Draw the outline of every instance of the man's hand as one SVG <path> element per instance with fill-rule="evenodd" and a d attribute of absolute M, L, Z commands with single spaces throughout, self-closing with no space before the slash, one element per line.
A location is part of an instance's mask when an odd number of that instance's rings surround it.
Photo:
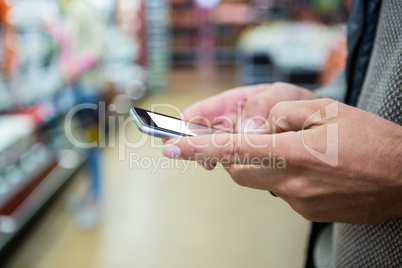
<path fill-rule="evenodd" d="M 271 191 L 287 202 L 297 212 L 309 220 L 325 222 L 342 222 L 367 224 L 381 222 L 402 217 L 402 127 L 372 114 L 328 99 L 307 101 L 279 102 L 271 109 L 268 117 L 270 132 L 275 134 L 224 134 L 177 139 L 168 141 L 164 150 L 164 155 L 169 157 L 208 162 L 220 162 L 238 184 L 248 187 Z"/>
<path fill-rule="evenodd" d="M 275 83 L 273 84 L 265 84 L 235 88 L 196 103 L 187 108 L 181 116 L 182 119 L 196 123 L 210 125 L 234 133 L 254 132 L 265 133 L 270 133 L 266 127 L 265 123 L 273 106 L 282 101 L 303 100 L 309 100 L 317 98 L 315 94 L 307 89 L 285 83 Z M 198 161 L 208 170 L 212 170 L 215 166 L 214 163 Z"/>
<path fill-rule="evenodd" d="M 264 84 L 252 86 L 241 87 L 226 91 L 220 94 L 198 102 L 192 105 L 185 110 L 181 118 L 195 123 L 217 125 L 222 127 L 230 131 L 240 133 L 250 131 L 263 125 L 268 117 L 270 111 L 277 103 L 282 101 L 305 100 L 309 100 L 317 98 L 315 94 L 307 89 L 284 83 L 275 83 L 273 84 Z"/>

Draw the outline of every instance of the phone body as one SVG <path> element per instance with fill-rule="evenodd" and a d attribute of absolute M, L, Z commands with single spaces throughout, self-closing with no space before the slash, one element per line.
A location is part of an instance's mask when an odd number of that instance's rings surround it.
<path fill-rule="evenodd" d="M 189 136 L 195 136 L 208 135 L 228 133 L 228 132 L 205 126 L 188 122 L 183 120 L 162 114 L 134 107 L 130 111 L 130 115 L 133 120 L 138 128 L 141 132 L 156 137 L 168 139 Z"/>

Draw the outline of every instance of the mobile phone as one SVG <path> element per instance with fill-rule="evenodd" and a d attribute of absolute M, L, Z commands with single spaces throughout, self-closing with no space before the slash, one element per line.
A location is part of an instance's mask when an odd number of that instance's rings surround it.
<path fill-rule="evenodd" d="M 130 115 L 133 120 L 140 131 L 146 134 L 157 137 L 167 139 L 180 137 L 187 136 L 194 136 L 209 135 L 227 133 L 227 132 L 198 124 L 192 123 L 169 116 L 134 107 L 130 111 Z"/>

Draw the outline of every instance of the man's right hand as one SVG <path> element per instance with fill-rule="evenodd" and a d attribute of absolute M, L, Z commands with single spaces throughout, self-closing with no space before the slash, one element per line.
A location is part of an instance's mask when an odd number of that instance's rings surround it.
<path fill-rule="evenodd" d="M 229 90 L 222 93 L 198 102 L 187 108 L 181 116 L 182 119 L 196 123 L 210 125 L 221 128 L 234 133 L 256 132 L 261 133 L 270 133 L 270 127 L 265 125 L 271 110 L 277 103 L 285 101 L 308 100 L 319 98 L 314 93 L 307 89 L 290 84 L 284 83 L 275 83 L 273 84 L 264 84 L 242 87 Z M 213 170 L 216 164 L 204 162 L 199 164 L 204 166 L 207 170 Z"/>
<path fill-rule="evenodd" d="M 307 89 L 290 84 L 284 83 L 276 83 L 272 84 L 264 84 L 242 87 L 229 90 L 217 95 L 198 102 L 192 105 L 186 109 L 181 117 L 186 120 L 202 124 L 220 125 L 224 128 L 230 131 L 239 133 L 250 132 L 254 132 L 257 128 L 262 127 L 266 121 L 271 110 L 276 104 L 283 101 L 306 100 L 316 99 L 317 97 L 314 93 Z M 269 133 L 269 127 L 265 130 Z"/>

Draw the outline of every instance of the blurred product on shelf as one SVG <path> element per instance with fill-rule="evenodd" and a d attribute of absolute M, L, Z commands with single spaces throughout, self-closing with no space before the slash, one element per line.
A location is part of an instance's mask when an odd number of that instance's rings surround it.
<path fill-rule="evenodd" d="M 293 83 L 309 88 L 313 88 L 317 87 L 318 74 L 326 63 L 329 52 L 337 42 L 341 38 L 345 35 L 344 26 L 325 26 L 321 24 L 313 23 L 283 23 L 275 23 L 257 27 L 244 32 L 239 43 L 238 51 L 237 55 L 239 84 L 244 85 L 249 85 L 259 83 L 270 83 L 278 81 Z"/>
<path fill-rule="evenodd" d="M 325 0 L 314 0 L 310 1 L 314 12 L 318 15 L 321 21 L 328 23 L 337 23 L 345 21 L 347 19 L 346 12 L 345 13 L 347 6 L 346 8 L 345 3 L 348 1 Z"/>
<path fill-rule="evenodd" d="M 107 83 L 108 90 L 105 93 L 104 97 L 107 104 L 114 104 L 117 109 L 115 111 L 120 114 L 127 114 L 132 105 L 130 103 L 133 101 L 142 99 L 146 94 L 149 88 L 149 83 L 147 82 L 153 78 L 146 71 L 146 58 L 147 51 L 145 31 L 145 13 L 143 1 L 137 0 L 120 0 L 114 2 L 114 15 L 110 24 L 107 30 L 106 45 L 106 51 L 104 59 L 104 73 Z"/>
<path fill-rule="evenodd" d="M 347 47 L 346 36 L 340 36 L 336 42 L 334 42 L 335 45 L 331 49 L 328 54 L 327 61 L 326 59 L 325 64 L 322 69 L 319 76 L 318 85 L 321 87 L 330 85 L 339 72 L 341 72 L 346 69 L 347 55 Z"/>
<path fill-rule="evenodd" d="M 238 37 L 242 31 L 251 25 L 255 25 L 255 14 L 253 5 L 253 1 L 247 0 L 229 0 L 213 1 L 213 6 L 211 1 L 205 1 L 206 4 L 196 5 L 197 2 L 189 0 L 171 0 L 171 23 L 170 27 L 173 38 L 172 51 L 172 56 L 173 64 L 178 65 L 193 65 L 203 61 L 207 56 L 212 58 L 214 64 L 233 64 L 235 61 L 235 48 L 237 44 Z"/>
<path fill-rule="evenodd" d="M 0 51 L 0 73 L 4 76 L 2 77 L 8 78 L 14 70 L 16 63 L 15 47 L 16 39 L 14 30 L 11 24 L 10 18 L 11 10 L 11 1 L 0 0 L 0 27 L 1 31 L 0 32 L 2 44 Z"/>
<path fill-rule="evenodd" d="M 199 31 L 198 46 L 197 65 L 204 73 L 207 72 L 213 71 L 215 65 L 216 51 L 216 47 L 214 43 L 216 38 L 216 34 L 210 18 L 212 8 L 219 4 L 219 1 L 196 0 L 198 17 Z"/>
<path fill-rule="evenodd" d="M 0 147 L 0 249 L 2 249 L 23 226 L 66 181 L 75 171 L 86 158 L 86 152 L 72 146 L 64 132 L 64 116 L 54 116 L 52 109 L 47 109 L 41 105 L 22 114 L 0 116 L 0 138 L 1 142 Z M 83 136 L 80 131 L 75 132 L 76 137 Z M 72 125 L 78 125 L 77 118 Z"/>
<path fill-rule="evenodd" d="M 171 32 L 173 36 L 172 47 L 172 54 L 173 64 L 178 65 L 192 65 L 197 64 L 206 56 L 214 58 L 214 64 L 233 64 L 236 60 L 236 47 L 242 32 L 246 29 L 254 26 L 277 21 L 307 21 L 321 23 L 339 24 L 346 21 L 347 13 L 347 9 L 343 0 L 315 0 L 311 1 L 283 0 L 228 0 L 214 1 L 170 0 L 171 8 Z M 202 29 L 206 20 L 210 26 L 209 40 L 205 41 L 205 30 Z M 214 49 L 205 47 L 205 43 L 212 45 Z M 206 15 L 205 10 L 210 10 Z"/>
<path fill-rule="evenodd" d="M 103 59 L 105 52 L 105 36 L 106 26 L 97 9 L 92 6 L 85 0 L 65 0 L 64 8 L 65 18 L 55 22 L 51 22 L 52 26 L 48 26 L 50 34 L 58 44 L 60 48 L 59 61 L 61 74 L 65 84 L 76 88 L 76 90 L 91 95 L 98 95 L 104 83 L 103 68 Z"/>
<path fill-rule="evenodd" d="M 147 62 L 148 84 L 150 90 L 156 93 L 160 93 L 166 90 L 167 86 L 168 78 L 167 76 L 170 69 L 171 48 L 170 47 L 170 35 L 168 26 L 169 24 L 169 5 L 168 1 L 152 0 L 147 0 L 145 2 L 147 42 Z"/>
<path fill-rule="evenodd" d="M 79 141 L 96 141 L 104 136 L 103 129 L 99 126 L 99 112 L 88 108 L 76 113 L 65 130 L 65 120 L 68 113 L 76 104 L 87 103 L 98 105 L 101 100 L 108 104 L 123 98 L 132 105 L 134 100 L 139 100 L 145 95 L 148 77 L 146 73 L 143 59 L 146 52 L 145 36 L 142 32 L 145 16 L 138 7 L 138 13 L 122 12 L 128 5 L 139 7 L 143 6 L 143 0 L 103 0 L 67 0 L 63 1 L 45 0 L 0 0 L 0 130 L 0 231 L 0 251 L 24 225 L 88 158 L 87 163 L 92 167 L 89 171 L 91 186 L 85 199 L 88 204 L 81 212 L 89 211 L 78 216 L 78 222 L 82 228 L 90 228 L 96 225 L 100 218 L 98 213 L 100 192 L 99 148 L 90 150 L 76 147 L 66 136 L 66 129 Z M 113 111 L 125 113 L 124 109 L 119 108 Z"/>
<path fill-rule="evenodd" d="M 12 3 L 8 17 L 8 25 L 2 25 L 1 28 L 6 30 L 2 32 L 5 58 L 9 57 L 10 49 L 13 53 L 14 61 L 12 69 L 8 67 L 7 61 L 3 62 L 3 75 L 4 87 L 0 93 L 2 102 L 0 105 L 0 112 L 21 109 L 50 98 L 61 89 L 61 83 L 57 66 L 55 62 L 57 49 L 55 45 L 42 29 L 41 22 L 43 14 L 54 15 L 55 4 L 42 0 L 38 0 L 36 4 L 29 1 L 14 0 Z M 10 38 L 16 42 L 8 43 L 7 38 Z M 9 32 L 7 28 L 13 28 Z M 12 35 L 12 37 L 7 37 L 7 35 Z"/>
<path fill-rule="evenodd" d="M 97 105 L 101 98 L 101 93 L 104 83 L 104 74 L 103 63 L 106 45 L 106 25 L 98 10 L 85 0 L 67 0 L 63 2 L 64 18 L 60 20 L 51 22 L 51 24 L 46 26 L 50 34 L 59 45 L 60 49 L 59 58 L 60 69 L 64 83 L 69 87 L 75 99 L 75 104 L 85 103 Z M 77 223 L 82 228 L 88 229 L 98 224 L 100 220 L 101 204 L 100 150 L 97 148 L 89 148 L 89 158 L 87 163 L 89 188 L 85 197 L 82 197 L 85 201 L 78 214 Z M 89 109 L 79 111 L 78 117 L 85 132 L 85 142 L 98 142 L 99 139 L 92 138 L 100 135 L 99 116 L 97 110 Z"/>

